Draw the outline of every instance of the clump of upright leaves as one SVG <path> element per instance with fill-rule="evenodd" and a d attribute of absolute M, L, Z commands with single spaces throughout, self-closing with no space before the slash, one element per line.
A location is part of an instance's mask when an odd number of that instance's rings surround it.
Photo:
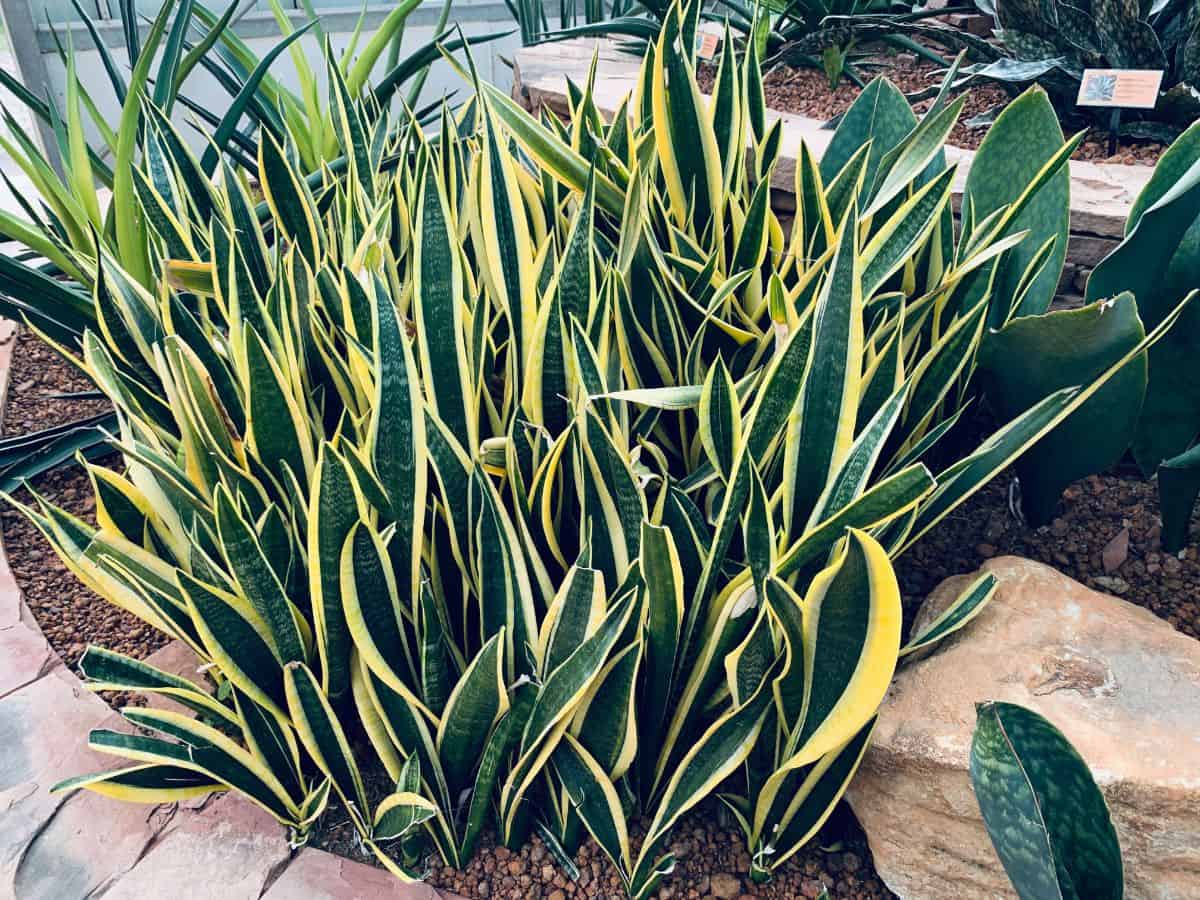
<path fill-rule="evenodd" d="M 1063 734 L 1042 715 L 1013 703 L 991 702 L 979 704 L 970 757 L 970 777 L 987 831 L 1009 878 L 1022 900 L 1049 898 L 1096 898 L 1100 900 L 1119 900 L 1123 895 L 1123 868 L 1118 840 L 1105 799 L 1084 760 Z"/>
<path fill-rule="evenodd" d="M 112 55 L 91 14 L 73 0 L 78 18 L 91 35 L 107 78 L 99 85 L 85 84 L 78 71 L 80 55 L 54 35 L 65 70 L 65 107 L 40 99 L 6 72 L 0 72 L 0 84 L 53 131 L 62 172 L 55 171 L 15 119 L 5 112 L 0 147 L 34 187 L 30 195 L 8 182 L 20 211 L 0 210 L 0 233 L 26 247 L 24 255 L 0 257 L 0 313 L 25 321 L 48 338 L 78 350 L 85 330 L 102 328 L 96 306 L 89 301 L 104 256 L 112 256 L 137 283 L 149 288 L 157 274 L 148 255 L 146 221 L 155 219 L 168 228 L 178 256 L 207 241 L 202 227 L 212 208 L 196 184 L 227 164 L 254 174 L 259 143 L 267 134 L 282 143 L 285 131 L 302 173 L 309 177 L 324 165 L 338 173 L 347 165 L 336 131 L 346 126 L 341 112 L 347 101 L 358 103 L 356 115 L 369 124 L 400 95 L 423 122 L 436 115 L 440 101 L 422 110 L 417 103 L 430 65 L 445 53 L 494 40 L 503 33 L 458 37 L 447 28 L 450 0 L 445 0 L 433 38 L 403 58 L 389 52 L 383 76 L 373 85 L 367 77 L 390 46 L 396 48 L 415 1 L 396 6 L 362 47 L 356 35 L 341 55 L 325 54 L 330 79 L 343 87 L 327 95 L 317 89 L 319 79 L 298 42 L 307 34 L 326 40 L 316 18 L 295 29 L 277 2 L 271 2 L 283 36 L 261 57 L 233 32 L 234 2 L 220 17 L 196 2 L 164 3 L 144 36 L 139 32 L 139 13 L 132 0 L 118 3 L 130 71 Z M 109 416 L 0 442 L 0 487 L 11 491 L 19 482 L 70 460 L 75 451 L 97 456 L 114 421 Z M 186 108 L 203 135 L 204 150 L 198 161 L 166 121 L 180 107 Z M 189 93 L 191 75 L 202 68 L 229 97 L 224 109 L 196 101 Z M 283 54 L 289 54 L 301 85 L 297 94 L 270 73 Z M 100 113 L 100 94 L 107 88 L 121 110 L 116 124 Z M 247 202 L 237 216 L 263 221 L 268 211 Z M 191 184 L 172 183 L 172 168 Z"/>
<path fill-rule="evenodd" d="M 150 289 L 103 251 L 90 297 L 100 327 L 84 332 L 79 361 L 115 405 L 124 472 L 89 466 L 96 494 L 96 527 L 38 498 L 25 510 L 84 584 L 195 651 L 208 681 L 182 679 L 93 647 L 81 665 L 93 688 L 163 694 L 191 712 L 125 709 L 138 734 L 98 729 L 89 744 L 127 764 L 63 784 L 154 803 L 220 788 L 243 792 L 304 841 L 334 795 L 371 852 L 401 877 L 420 875 L 422 841 L 447 865 L 462 865 L 488 826 L 510 847 L 535 830 L 569 856 L 589 833 L 613 862 L 631 896 L 648 897 L 671 867 L 670 831 L 683 814 L 717 792 L 746 833 L 757 878 L 765 878 L 816 834 L 854 774 L 897 661 L 971 621 L 995 586 L 977 582 L 936 623 L 902 647 L 900 595 L 890 560 L 1083 404 L 1172 325 L 1174 314 L 1086 385 L 1053 390 L 964 456 L 942 444 L 963 410 L 989 310 L 1020 305 L 992 273 L 1027 235 L 1009 230 L 1073 149 L 1062 141 L 1026 192 L 959 227 L 949 210 L 954 174 L 940 150 L 962 106 L 941 96 L 920 120 L 892 85 L 880 81 L 843 120 L 821 164 L 802 146 L 794 173 L 795 219 L 787 233 L 771 202 L 783 127 L 766 119 L 756 59 L 723 53 L 712 100 L 701 96 L 676 7 L 644 63 L 638 89 L 606 123 L 587 84 L 572 94 L 570 124 L 532 116 L 487 84 L 430 134 L 344 94 L 336 66 L 329 69 L 343 169 L 305 176 L 288 133 L 262 136 L 255 167 L 268 215 L 252 216 L 247 181 L 229 166 L 200 179 L 191 156 L 164 156 L 156 191 L 143 193 Z M 634 813 L 650 823 L 638 855 L 628 839 Z"/>

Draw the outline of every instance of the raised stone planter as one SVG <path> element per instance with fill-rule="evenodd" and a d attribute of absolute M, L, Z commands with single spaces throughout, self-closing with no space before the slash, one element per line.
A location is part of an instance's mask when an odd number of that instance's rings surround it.
<path fill-rule="evenodd" d="M 1045 715 L 1075 744 L 1104 792 L 1121 842 L 1128 900 L 1192 900 L 1200 896 L 1200 644 L 1136 605 L 1091 590 L 1045 565 L 1006 556 L 983 565 L 1000 580 L 998 594 L 976 620 L 923 659 L 900 670 L 885 699 L 872 745 L 846 795 L 869 839 L 878 873 L 900 897 L 926 899 L 1015 897 L 986 834 L 970 784 L 968 764 L 977 701 L 998 700 L 1022 704 Z M 930 620 L 976 575 L 948 579 L 928 599 L 917 620 Z"/>
<path fill-rule="evenodd" d="M 1130 207 L 1151 176 L 1151 167 L 1071 161 L 1071 236 L 1060 290 L 1062 303 L 1067 306 L 1080 304 L 1083 286 L 1091 269 L 1120 242 Z M 604 115 L 612 115 L 635 85 L 641 59 L 618 49 L 614 42 L 606 39 L 581 38 L 524 48 L 515 55 L 513 96 L 533 112 L 545 107 L 563 115 L 567 113 L 566 79 L 585 85 L 594 54 L 598 57 L 594 94 L 598 108 Z M 819 159 L 833 135 L 820 120 L 768 109 L 768 118 L 783 120 L 782 151 L 773 179 L 775 207 L 782 212 L 794 210 L 794 158 L 802 139 Z M 947 146 L 947 159 L 958 164 L 954 200 L 958 203 L 974 152 Z"/>
<path fill-rule="evenodd" d="M 114 766 L 114 759 L 87 750 L 87 733 L 96 727 L 122 728 L 124 721 L 60 662 L 24 603 L 0 544 L 0 900 L 75 900 L 102 895 L 108 900 L 260 900 L 361 900 L 386 897 L 401 900 L 434 900 L 454 897 L 422 884 L 405 886 L 380 869 L 314 849 L 292 851 L 282 828 L 270 816 L 240 796 L 221 793 L 185 803 L 152 806 L 124 803 L 84 791 L 52 796 L 48 788 L 65 777 Z M 172 671 L 194 675 L 197 660 L 184 645 L 172 644 L 155 653 L 150 662 Z M 0 412 L 4 407 L 16 329 L 14 323 L 0 320 Z"/>

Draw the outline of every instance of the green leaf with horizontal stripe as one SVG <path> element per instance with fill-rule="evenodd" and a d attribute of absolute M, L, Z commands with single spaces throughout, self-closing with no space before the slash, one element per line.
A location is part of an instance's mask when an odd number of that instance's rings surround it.
<path fill-rule="evenodd" d="M 979 704 L 970 760 L 971 781 L 991 840 L 1014 887 L 1022 898 L 1091 898 L 1115 900 L 1123 896 L 1124 876 L 1119 842 L 1106 803 L 1086 763 L 1064 735 L 1042 715 L 1013 703 L 989 702 Z"/>
<path fill-rule="evenodd" d="M 305 660 L 303 643 L 290 600 L 265 554 L 254 529 L 240 514 L 233 499 L 223 486 L 218 488 L 215 497 L 215 512 L 222 554 L 230 567 L 239 587 L 269 629 L 270 642 L 283 663 Z"/>
<path fill-rule="evenodd" d="M 302 663 L 290 663 L 285 669 L 285 683 L 289 715 L 301 742 L 319 769 L 327 776 L 357 822 L 365 821 L 369 810 L 364 786 L 348 740 L 340 722 L 312 672 Z"/>

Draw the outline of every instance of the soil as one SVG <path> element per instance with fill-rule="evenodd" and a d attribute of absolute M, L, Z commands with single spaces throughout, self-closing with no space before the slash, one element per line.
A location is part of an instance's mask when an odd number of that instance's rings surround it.
<path fill-rule="evenodd" d="M 959 507 L 896 562 L 897 573 L 909 612 L 947 576 L 975 571 L 986 559 L 1000 555 L 1016 555 L 1043 562 L 1098 591 L 1115 595 L 1149 610 L 1181 632 L 1200 640 L 1200 550 L 1195 543 L 1200 535 L 1200 515 L 1192 514 L 1192 544 L 1178 554 L 1164 553 L 1160 544 L 1161 524 L 1156 483 L 1130 475 L 1108 473 L 1090 476 L 1066 489 L 1057 515 L 1049 525 L 1035 529 L 1027 528 L 1009 508 L 1008 497 L 1012 474 L 1002 475 Z"/>
<path fill-rule="evenodd" d="M 168 642 L 166 636 L 92 593 L 66 568 L 38 530 L 17 511 L 6 505 L 0 513 L 4 544 L 10 566 L 27 603 L 49 643 L 69 667 L 73 668 L 90 642 L 142 659 Z M 58 399 L 56 395 L 95 391 L 90 381 L 40 340 L 23 328 L 13 353 L 7 405 L 3 412 L 4 434 L 28 433 L 102 412 L 108 401 L 85 399 Z M 89 479 L 80 467 L 70 466 L 57 469 L 35 479 L 32 486 L 43 497 L 89 523 L 95 525 L 95 502 Z M 27 503 L 33 500 L 28 490 L 17 491 L 16 498 Z M 121 463 L 115 454 L 100 463 L 114 468 Z M 113 697 L 110 702 L 124 702 L 131 698 Z"/>
<path fill-rule="evenodd" d="M 809 68 L 777 67 L 763 76 L 766 105 L 772 109 L 827 121 L 844 112 L 859 94 L 861 89 L 845 79 L 832 91 L 824 72 Z M 940 67 L 907 53 L 877 57 L 864 73 L 864 81 L 868 82 L 877 75 L 889 78 L 907 95 L 939 85 Z M 969 94 L 962 113 L 948 140 L 949 145 L 976 150 L 987 133 L 987 125 L 973 126 L 968 124 L 972 119 L 1009 102 L 1010 96 L 1003 87 L 993 84 L 980 84 L 958 91 Z M 1158 142 L 1120 140 L 1115 154 L 1110 154 L 1108 133 L 1093 127 L 1073 155 L 1072 159 L 1106 163 L 1153 165 L 1166 148 Z M 703 66 L 698 74 L 701 89 L 706 92 L 711 90 L 715 72 L 712 66 Z M 918 113 L 927 108 L 932 100 L 923 100 L 913 104 Z"/>

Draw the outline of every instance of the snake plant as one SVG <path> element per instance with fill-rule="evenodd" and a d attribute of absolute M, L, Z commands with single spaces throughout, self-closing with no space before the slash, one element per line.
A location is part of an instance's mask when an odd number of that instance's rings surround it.
<path fill-rule="evenodd" d="M 1089 300 L 1124 291 L 1134 293 L 1146 325 L 1154 325 L 1188 297 L 1194 297 L 1200 284 L 1200 123 L 1193 124 L 1163 155 L 1152 176 L 1135 201 L 1127 221 L 1123 242 L 1097 265 L 1086 287 Z M 1194 307 L 1186 310 L 1179 326 L 1148 355 L 1148 385 L 1131 447 L 1135 459 L 1146 475 L 1157 471 L 1163 523 L 1163 546 L 1171 552 L 1180 550 L 1187 542 L 1191 513 L 1200 489 L 1200 455 L 1194 446 L 1200 434 L 1200 380 L 1193 365 L 1200 336 L 1200 320 Z"/>
<path fill-rule="evenodd" d="M 131 0 L 118 5 L 128 56 L 128 75 L 101 37 L 96 22 L 77 0 L 73 0 L 80 21 L 91 35 L 105 71 L 107 87 L 120 105 L 119 121 L 112 128 L 96 103 L 101 87 L 85 85 L 77 70 L 78 53 L 55 36 L 65 69 L 65 105 L 60 110 L 52 98 L 42 99 L 7 73 L 0 71 L 0 84 L 54 131 L 62 171 L 56 171 L 12 116 L 5 111 L 0 146 L 33 185 L 33 197 L 7 183 L 21 210 L 0 210 L 0 234 L 25 246 L 24 257 L 0 257 L 0 313 L 25 321 L 49 338 L 77 347 L 85 330 L 99 327 L 95 309 L 87 296 L 93 288 L 101 255 L 108 252 L 141 284 L 150 285 L 151 270 L 145 247 L 144 194 L 166 189 L 153 180 L 168 158 L 185 152 L 183 137 L 163 125 L 176 106 L 187 108 L 205 135 L 198 176 L 208 178 L 224 163 L 254 172 L 258 141 L 267 133 L 282 141 L 285 127 L 306 176 L 329 164 L 336 172 L 346 165 L 335 134 L 337 109 L 317 88 L 319 78 L 297 41 L 308 33 L 326 41 L 315 15 L 297 30 L 276 2 L 272 6 L 283 36 L 261 58 L 233 33 L 238 2 L 219 16 L 194 1 L 163 4 L 144 37 L 137 28 L 139 14 Z M 404 101 L 426 119 L 437 111 L 416 106 L 429 66 L 443 54 L 503 37 L 502 31 L 465 38 L 448 28 L 449 0 L 443 6 L 434 38 L 403 58 L 389 53 L 384 74 L 373 82 L 368 76 L 390 47 L 398 47 L 407 18 L 417 4 L 410 1 L 394 8 L 370 39 L 359 47 L 360 22 L 353 41 L 338 55 L 324 54 L 329 68 L 338 68 L 350 97 L 364 102 L 364 115 L 374 116 L 405 90 Z M 111 416 L 100 420 L 82 420 L 59 429 L 0 443 L 0 483 L 6 489 L 70 458 L 70 451 L 97 452 L 112 424 Z M 230 95 L 226 107 L 213 109 L 188 95 L 189 77 L 202 68 Z M 301 82 L 300 94 L 288 90 L 270 72 L 286 51 Z M 254 212 L 262 220 L 266 206 Z"/>
<path fill-rule="evenodd" d="M 1124 873 L 1119 840 L 1105 798 L 1083 758 L 1060 730 L 1039 713 L 1010 702 L 979 703 L 970 756 L 970 777 L 988 834 L 1010 881 L 1021 900 L 1037 900 L 1044 897 L 1094 897 L 1098 900 L 1120 900 L 1124 895 Z"/>
<path fill-rule="evenodd" d="M 117 408 L 122 472 L 89 465 L 97 502 L 94 527 L 39 498 L 23 508 L 85 585 L 195 651 L 206 675 L 193 681 L 95 647 L 80 663 L 92 689 L 158 693 L 182 707 L 124 709 L 136 731 L 97 729 L 88 745 L 125 763 L 60 784 L 153 803 L 220 789 L 244 793 L 304 843 L 335 796 L 371 854 L 402 879 L 424 872 L 423 841 L 446 865 L 463 865 L 486 826 L 511 847 L 535 830 L 569 856 L 589 834 L 609 857 L 631 897 L 648 897 L 671 868 L 671 827 L 706 797 L 719 796 L 743 828 L 761 880 L 814 836 L 855 773 L 897 661 L 968 622 L 996 587 L 985 578 L 965 592 L 946 616 L 906 642 L 892 559 L 1075 410 L 1171 326 L 1172 315 L 1090 383 L 1049 392 L 966 453 L 945 438 L 961 415 L 989 310 L 1020 305 L 994 273 L 1027 235 L 1009 230 L 1071 155 L 1065 141 L 1009 203 L 956 225 L 950 206 L 955 173 L 940 151 L 962 105 L 941 96 L 920 120 L 885 81 L 841 125 L 821 163 L 801 146 L 793 175 L 780 167 L 782 123 L 766 118 L 756 57 L 723 53 L 713 99 L 702 100 L 676 8 L 644 62 L 638 87 L 610 118 L 600 115 L 589 84 L 574 94 L 569 122 L 531 115 L 486 83 L 433 131 L 392 127 L 331 68 L 335 135 L 347 166 L 307 180 L 289 136 L 262 135 L 255 172 L 270 214 L 260 223 L 243 176 L 223 165 L 212 180 L 163 132 L 162 166 L 134 172 L 152 276 L 147 285 L 103 251 L 90 297 L 99 326 L 84 333 L 78 360 Z M 790 233 L 771 202 L 780 178 L 796 198 Z M 650 824 L 635 854 L 628 822 L 637 813 Z"/>

